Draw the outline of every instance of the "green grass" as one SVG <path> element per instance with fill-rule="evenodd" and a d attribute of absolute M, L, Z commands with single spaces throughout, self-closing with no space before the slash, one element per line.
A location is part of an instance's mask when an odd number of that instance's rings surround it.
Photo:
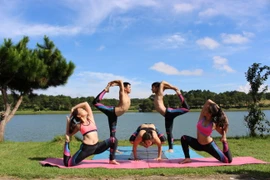
<path fill-rule="evenodd" d="M 250 176 L 263 179 L 268 177 L 270 177 L 270 164 L 260 164 L 236 166 L 202 167 L 204 168 L 164 168 L 142 169 L 106 169 L 102 168 L 84 169 L 62 169 L 54 167 L 44 167 L 39 164 L 39 162 L 49 157 L 62 158 L 64 138 L 64 136 L 59 136 L 54 138 L 51 142 L 8 142 L 8 141 L 0 143 L 0 155 L 1 159 L 0 164 L 0 176 L 15 177 L 15 178 L 28 179 L 38 178 L 42 179 L 53 178 L 63 179 L 80 177 L 78 178 L 119 178 L 127 176 L 134 176 L 138 177 L 143 176 L 158 175 L 163 176 L 186 175 L 198 175 L 203 176 L 221 174 L 238 174 L 242 176 Z M 229 146 L 234 157 L 241 156 L 251 156 L 264 161 L 270 162 L 270 136 L 263 138 L 252 138 L 248 137 L 228 138 Z M 75 153 L 78 149 L 80 142 L 75 139 L 73 139 L 70 144 L 71 152 Z M 119 141 L 120 146 L 130 145 L 128 141 Z M 208 154 L 199 152 L 198 153 L 206 157 L 210 157 Z M 218 139 L 216 139 L 219 146 L 221 146 Z M 175 144 L 179 144 L 178 140 Z"/>

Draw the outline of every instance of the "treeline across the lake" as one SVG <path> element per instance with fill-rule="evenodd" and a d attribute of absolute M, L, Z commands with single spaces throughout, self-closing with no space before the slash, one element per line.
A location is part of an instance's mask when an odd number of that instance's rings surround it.
<path fill-rule="evenodd" d="M 186 92 L 181 92 L 192 109 L 200 109 L 204 103 L 207 99 L 211 99 L 217 103 L 225 109 L 234 108 L 247 108 L 248 104 L 252 101 L 250 96 L 244 92 L 234 91 L 228 91 L 221 93 L 215 93 L 208 90 L 193 90 Z M 81 102 L 87 101 L 91 106 L 94 110 L 96 110 L 91 103 L 95 97 L 94 96 L 84 97 L 79 97 L 73 98 L 69 96 L 59 95 L 55 96 L 49 95 L 36 95 L 34 96 L 24 96 L 23 101 L 18 110 L 21 111 L 27 111 L 31 110 L 38 111 L 69 111 L 72 106 Z M 149 96 L 148 98 L 131 98 L 131 106 L 129 110 L 133 111 L 150 112 L 154 110 L 153 97 Z M 170 94 L 164 95 L 164 102 L 166 106 L 171 107 L 179 107 L 179 99 L 176 95 Z M 259 107 L 270 107 L 270 92 L 263 94 L 262 100 Z M 106 105 L 116 106 L 118 103 L 118 99 L 103 99 L 102 102 Z M 3 110 L 4 109 L 3 104 L 4 106 L 2 95 L 0 97 L 0 109 Z M 16 98 L 11 96 L 13 95 L 8 95 L 10 99 L 14 99 L 14 103 Z"/>

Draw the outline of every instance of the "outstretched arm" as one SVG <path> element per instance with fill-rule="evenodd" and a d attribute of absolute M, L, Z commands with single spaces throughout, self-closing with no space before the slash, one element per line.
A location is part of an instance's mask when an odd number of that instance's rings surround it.
<path fill-rule="evenodd" d="M 162 81 L 160 84 L 160 88 L 163 92 L 165 89 L 171 89 L 175 91 L 179 90 L 178 89 L 177 87 L 172 85 L 165 81 Z"/>
<path fill-rule="evenodd" d="M 121 80 L 114 80 L 110 82 L 109 81 L 110 86 L 119 86 L 121 89 L 120 85 L 121 87 L 123 85 L 123 81 Z"/>
<path fill-rule="evenodd" d="M 123 92 L 124 94 L 124 85 L 122 80 L 115 80 L 108 83 L 109 88 L 110 87 L 115 86 L 119 86 L 120 90 L 119 88 L 119 94 L 120 98 Z"/>

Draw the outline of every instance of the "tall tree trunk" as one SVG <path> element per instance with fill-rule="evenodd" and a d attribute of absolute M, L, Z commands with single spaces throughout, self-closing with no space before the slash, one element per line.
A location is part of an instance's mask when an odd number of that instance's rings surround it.
<path fill-rule="evenodd" d="M 4 140 L 4 135 L 6 123 L 6 119 L 5 121 L 6 118 L 4 118 L 0 123 L 0 142 L 3 142 Z"/>
<path fill-rule="evenodd" d="M 4 135 L 6 124 L 12 119 L 16 112 L 22 102 L 23 98 L 23 96 L 19 96 L 19 98 L 16 103 L 16 104 L 12 110 L 11 109 L 11 105 L 8 103 L 6 98 L 4 98 L 5 107 L 6 109 L 4 113 L 4 118 L 0 123 L 0 142 L 3 142 L 4 140 Z M 2 91 L 3 96 L 6 97 L 5 95 L 7 95 Z"/>

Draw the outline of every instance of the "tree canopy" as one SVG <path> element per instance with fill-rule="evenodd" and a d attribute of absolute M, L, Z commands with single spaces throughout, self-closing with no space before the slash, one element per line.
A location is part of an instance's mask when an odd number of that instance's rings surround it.
<path fill-rule="evenodd" d="M 16 44 L 13 43 L 11 39 L 4 39 L 3 43 L 0 47 L 0 88 L 3 100 L 4 107 L 4 111 L 1 116 L 0 127 L 0 141 L 3 141 L 3 136 L 6 123 L 11 119 L 19 107 L 22 101 L 24 95 L 32 95 L 33 90 L 42 89 L 46 89 L 52 86 L 54 87 L 66 84 L 68 79 L 73 73 L 76 65 L 72 62 L 67 62 L 65 58 L 62 56 L 61 52 L 47 36 L 44 36 L 44 40 L 43 44 L 37 43 L 36 49 L 31 49 L 27 47 L 29 40 L 29 38 L 25 36 Z M 8 93 L 12 94 L 16 101 L 11 104 L 9 98 Z"/>
<path fill-rule="evenodd" d="M 260 135 L 262 135 L 266 132 L 270 132 L 270 121 L 265 118 L 265 114 L 260 110 L 259 103 L 268 88 L 268 86 L 266 86 L 262 87 L 262 86 L 267 79 L 270 74 L 270 67 L 265 65 L 263 66 L 259 63 L 253 63 L 251 67 L 249 67 L 249 68 L 245 75 L 247 80 L 250 84 L 251 88 L 249 92 L 250 96 L 252 99 L 252 103 L 250 103 L 248 107 L 249 111 L 248 115 L 246 116 L 245 117 L 246 126 L 249 128 L 250 132 L 250 136 L 255 136 L 257 135 L 257 131 L 259 131 Z"/>

